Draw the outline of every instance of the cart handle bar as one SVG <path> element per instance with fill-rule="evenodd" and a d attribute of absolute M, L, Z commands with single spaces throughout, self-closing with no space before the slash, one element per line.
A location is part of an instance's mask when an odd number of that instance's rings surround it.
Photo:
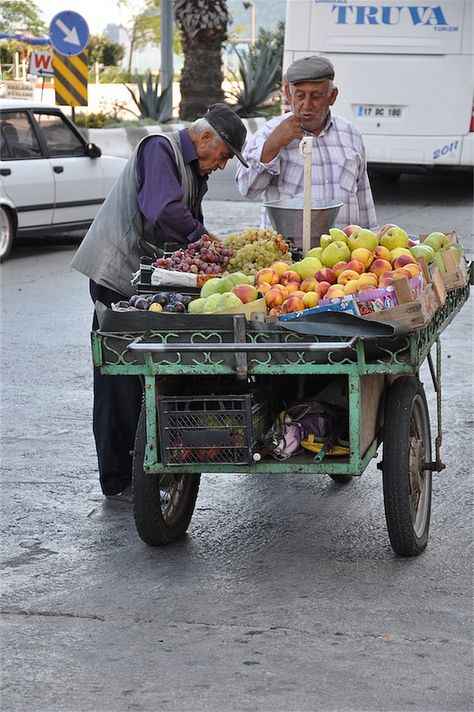
<path fill-rule="evenodd" d="M 203 351 L 207 352 L 211 351 L 218 352 L 257 352 L 266 351 L 270 352 L 287 351 L 333 351 L 353 348 L 360 337 L 354 336 L 350 341 L 344 342 L 315 342 L 253 343 L 193 343 L 143 343 L 133 342 L 129 344 L 127 348 L 132 351 L 148 352 L 152 353 L 175 352 L 190 352 Z"/>

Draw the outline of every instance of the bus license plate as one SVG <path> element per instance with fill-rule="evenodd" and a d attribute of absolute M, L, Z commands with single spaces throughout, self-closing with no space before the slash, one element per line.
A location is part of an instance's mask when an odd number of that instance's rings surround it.
<path fill-rule="evenodd" d="M 389 105 L 356 105 L 356 116 L 359 117 L 384 118 L 401 118 L 402 114 L 402 107 Z"/>

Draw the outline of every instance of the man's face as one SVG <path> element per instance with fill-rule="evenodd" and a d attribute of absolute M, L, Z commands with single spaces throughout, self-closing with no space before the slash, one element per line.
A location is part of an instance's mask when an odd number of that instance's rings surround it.
<path fill-rule="evenodd" d="M 224 169 L 228 160 L 232 158 L 233 154 L 229 148 L 222 140 L 218 139 L 209 131 L 204 131 L 199 136 L 197 143 L 196 149 L 198 156 L 198 162 L 201 175 L 209 175 L 214 171 L 218 169 Z"/>
<path fill-rule="evenodd" d="M 287 85 L 287 97 L 291 105 L 293 114 L 300 119 L 302 128 L 311 133 L 318 133 L 323 128 L 329 111 L 329 107 L 333 105 L 336 99 L 338 91 L 335 87 L 328 96 L 329 86 L 329 80 L 325 80 L 320 82 L 306 82 Z"/>

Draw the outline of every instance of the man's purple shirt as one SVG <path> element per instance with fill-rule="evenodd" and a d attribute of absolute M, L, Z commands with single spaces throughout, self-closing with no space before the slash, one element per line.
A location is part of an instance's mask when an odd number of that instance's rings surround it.
<path fill-rule="evenodd" d="M 137 196 L 138 205 L 146 220 L 154 226 L 157 234 L 172 242 L 193 242 L 207 232 L 203 224 L 201 202 L 208 189 L 206 176 L 200 176 L 198 168 L 198 155 L 186 129 L 179 131 L 184 162 L 191 165 L 197 177 L 198 191 L 195 207 L 187 207 L 184 202 L 184 196 L 181 187 L 181 178 L 172 147 L 167 139 L 159 135 L 149 138 L 144 144 L 138 155 L 137 166 L 139 185 Z"/>

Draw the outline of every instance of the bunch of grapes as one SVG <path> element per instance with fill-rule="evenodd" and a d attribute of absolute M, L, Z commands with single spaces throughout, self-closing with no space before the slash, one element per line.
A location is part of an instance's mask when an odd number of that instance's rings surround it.
<path fill-rule="evenodd" d="M 231 272 L 240 271 L 248 275 L 253 275 L 262 268 L 270 266 L 275 261 L 291 262 L 291 255 L 288 250 L 288 245 L 282 236 L 271 229 L 246 228 L 240 232 L 227 236 L 224 241 L 225 246 L 233 249 L 233 254 L 229 260 L 227 270 Z"/>
<path fill-rule="evenodd" d="M 227 269 L 233 250 L 219 241 L 213 241 L 207 235 L 203 235 L 200 239 L 192 243 L 185 249 L 181 249 L 172 253 L 170 257 L 164 258 L 158 258 L 153 265 L 159 268 L 199 274 L 216 275 L 220 274 Z"/>

